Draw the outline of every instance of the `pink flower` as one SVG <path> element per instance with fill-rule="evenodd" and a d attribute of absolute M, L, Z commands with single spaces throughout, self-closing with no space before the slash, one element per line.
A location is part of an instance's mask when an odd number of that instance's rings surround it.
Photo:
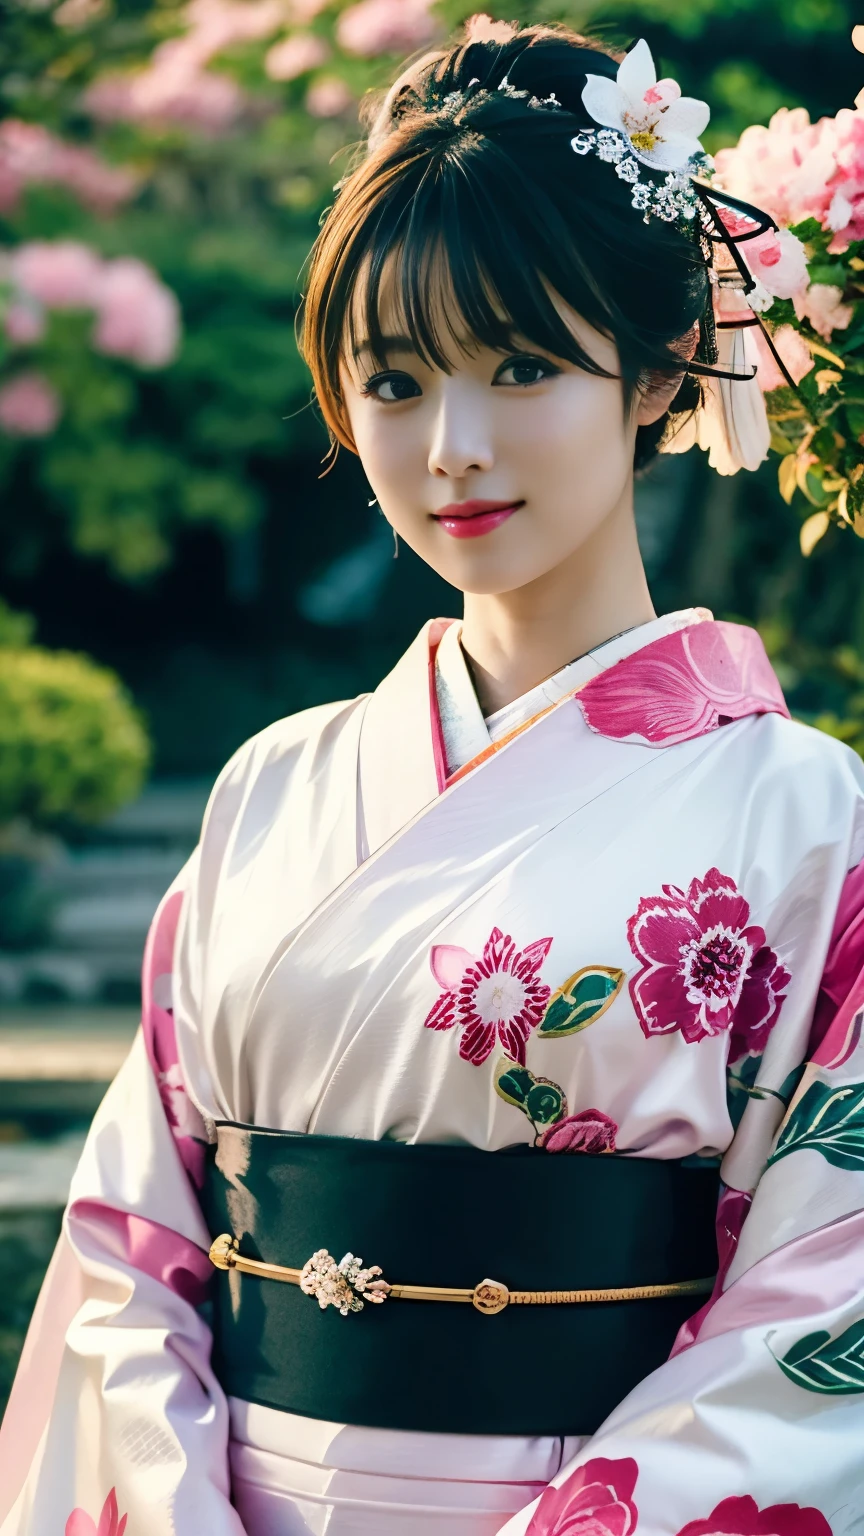
<path fill-rule="evenodd" d="M 776 231 L 769 231 L 753 240 L 744 243 L 742 249 L 747 263 L 754 275 L 772 297 L 787 299 L 792 298 L 806 287 L 808 281 L 807 258 L 804 246 L 787 228 Z"/>
<path fill-rule="evenodd" d="M 329 51 L 324 39 L 310 33 L 298 33 L 281 40 L 272 46 L 265 57 L 265 70 L 269 78 L 278 81 L 288 81 L 319 66 L 327 59 Z"/>
<path fill-rule="evenodd" d="M 0 427 L 8 436 L 23 436 L 38 437 L 50 434 L 56 426 L 61 414 L 61 404 L 57 393 L 46 379 L 38 372 L 20 374 L 0 387 Z"/>
<path fill-rule="evenodd" d="M 241 113 L 245 100 L 239 85 L 228 74 L 209 72 L 203 67 L 211 50 L 192 37 L 169 39 L 156 49 L 147 67 L 135 73 L 105 75 L 94 81 L 85 94 L 84 103 L 91 115 L 102 121 L 125 121 L 139 123 L 171 123 L 215 135 L 227 130 Z"/>
<path fill-rule="evenodd" d="M 127 1516 L 119 1517 L 116 1490 L 112 1488 L 103 1507 L 98 1526 L 88 1514 L 80 1508 L 76 1508 L 68 1518 L 65 1528 L 65 1536 L 123 1536 L 127 1522 Z"/>
<path fill-rule="evenodd" d="M 176 352 L 179 336 L 179 307 L 174 293 L 160 282 L 150 267 L 136 258 L 117 258 L 107 265 L 97 301 L 98 314 L 93 336 L 93 345 L 102 353 L 125 357 L 143 366 L 159 367 L 168 363 Z"/>
<path fill-rule="evenodd" d="M 848 327 L 854 312 L 852 306 L 842 303 L 843 291 L 840 287 L 832 284 L 813 283 L 803 294 L 795 295 L 794 302 L 796 314 L 799 320 L 806 318 L 817 332 L 827 341 L 831 340 L 833 330 L 844 330 Z"/>
<path fill-rule="evenodd" d="M 760 1511 L 752 1496 L 726 1498 L 717 1506 L 707 1518 L 690 1522 L 678 1532 L 678 1536 L 832 1536 L 830 1525 L 824 1516 L 815 1508 L 789 1504 L 774 1505 Z"/>
<path fill-rule="evenodd" d="M 85 309 L 94 307 L 104 270 L 101 258 L 87 246 L 71 240 L 51 241 L 33 241 L 18 247 L 12 255 L 11 270 L 14 281 L 28 296 L 51 309 Z"/>
<path fill-rule="evenodd" d="M 8 306 L 4 320 L 4 328 L 7 338 L 15 345 L 29 345 L 39 341 L 44 333 L 45 324 L 43 311 L 37 304 L 20 299 L 14 299 Z"/>
<path fill-rule="evenodd" d="M 305 103 L 307 110 L 312 116 L 323 118 L 339 116 L 353 104 L 354 98 L 346 83 L 336 76 L 327 76 L 314 81 L 306 94 Z"/>
<path fill-rule="evenodd" d="M 545 937 L 517 950 L 510 936 L 495 927 L 479 958 L 459 946 L 437 945 L 431 950 L 430 963 L 434 977 L 444 989 L 424 1022 L 427 1029 L 448 1030 L 459 1024 L 463 1031 L 459 1049 L 461 1058 L 478 1066 L 485 1062 L 492 1050 L 497 1036 L 507 1056 L 524 1066 L 526 1042 L 532 1030 L 542 1019 L 550 994 L 550 987 L 537 978 L 553 940 Z"/>
<path fill-rule="evenodd" d="M 338 42 L 347 52 L 368 57 L 383 53 L 400 53 L 416 48 L 429 41 L 435 34 L 436 26 L 431 11 L 432 0 L 360 0 L 342 13 L 338 20 L 336 33 Z"/>
<path fill-rule="evenodd" d="M 618 1124 L 602 1111 L 592 1108 L 564 1118 L 547 1127 L 541 1134 L 536 1143 L 550 1153 L 601 1153 L 615 1150 Z"/>
<path fill-rule="evenodd" d="M 757 295 L 750 295 L 747 302 L 757 309 L 769 308 L 773 298 L 778 297 L 788 299 L 806 287 L 808 281 L 807 258 L 804 246 L 789 230 L 769 230 L 741 241 L 737 247 L 758 283 Z M 722 222 L 732 235 L 741 236 L 759 227 L 752 220 L 729 209 L 724 209 L 721 214 Z"/>
<path fill-rule="evenodd" d="M 675 886 L 664 886 L 662 896 L 642 898 L 634 915 L 628 921 L 628 941 L 642 968 L 629 982 L 632 1000 L 645 1037 L 679 1031 L 689 1044 L 730 1031 L 730 1061 L 762 1052 L 781 1007 L 790 976 L 766 943 L 763 928 L 750 924 L 750 907 L 732 879 L 713 867 L 702 880 L 692 879 L 686 893 Z"/>
<path fill-rule="evenodd" d="M 773 332 L 771 340 L 796 385 L 814 366 L 814 360 L 800 332 L 788 323 Z M 781 387 L 787 387 L 787 383 L 760 328 L 754 328 L 753 332 L 759 356 L 757 377 L 761 390 L 766 393 Z"/>
<path fill-rule="evenodd" d="M 772 116 L 768 127 L 754 125 L 745 130 L 736 146 L 719 151 L 715 158 L 721 188 L 768 211 L 780 225 L 789 226 L 811 215 L 823 221 L 833 194 L 829 183 L 837 168 L 837 133 L 835 120 L 826 118 L 813 125 L 805 108 L 782 109 Z"/>
<path fill-rule="evenodd" d="M 67 144 L 41 125 L 7 119 L 0 124 L 0 211 L 10 211 L 16 204 L 23 187 L 30 184 L 58 184 L 68 188 L 89 208 L 98 213 L 109 213 L 133 194 L 139 184 L 139 177 L 128 169 L 109 165 L 88 148 Z"/>
<path fill-rule="evenodd" d="M 633 1458 L 609 1459 L 597 1457 L 587 1462 L 557 1488 L 550 1485 L 544 1490 L 524 1536 L 630 1536 L 637 1524 L 639 1514 L 632 1500 L 639 1469 Z"/>

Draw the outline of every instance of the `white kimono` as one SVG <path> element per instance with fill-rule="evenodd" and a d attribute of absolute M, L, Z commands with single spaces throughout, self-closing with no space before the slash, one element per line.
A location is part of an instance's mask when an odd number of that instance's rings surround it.
<path fill-rule="evenodd" d="M 374 694 L 281 720 L 241 749 L 216 783 L 198 850 L 159 909 L 145 956 L 143 1029 L 92 1125 L 0 1438 L 0 1536 L 523 1536 L 847 1536 L 864 1522 L 864 865 L 864 770 L 848 748 L 791 720 L 756 634 L 692 609 L 620 635 L 484 723 L 452 625 L 432 622 Z M 219 1119 L 303 1132 L 473 1145 L 490 1151 L 527 1141 L 556 1156 L 615 1150 L 652 1158 L 723 1159 L 718 1229 L 721 1268 L 714 1294 L 680 1333 L 671 1359 L 633 1390 L 592 1437 L 527 1438 L 393 1432 L 321 1422 L 226 1398 L 211 1368 L 207 1305 L 210 1239 L 197 1201 L 207 1144 Z M 536 1104 L 511 1089 L 514 1063 L 553 1087 Z M 606 977 L 603 1006 L 584 1003 L 586 975 Z"/>

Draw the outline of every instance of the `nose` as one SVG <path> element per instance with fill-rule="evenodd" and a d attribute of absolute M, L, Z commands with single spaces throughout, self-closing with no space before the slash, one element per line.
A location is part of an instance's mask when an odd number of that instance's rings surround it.
<path fill-rule="evenodd" d="M 494 460 L 491 426 L 488 414 L 472 390 L 453 377 L 445 376 L 441 385 L 429 449 L 428 467 L 431 474 L 456 480 L 463 478 L 471 471 L 484 471 L 492 468 Z"/>

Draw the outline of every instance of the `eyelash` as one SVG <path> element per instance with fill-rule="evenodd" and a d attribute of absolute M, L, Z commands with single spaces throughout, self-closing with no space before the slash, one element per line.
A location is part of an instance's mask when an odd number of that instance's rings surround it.
<path fill-rule="evenodd" d="M 526 382 L 509 384 L 501 387 L 512 388 L 530 388 L 545 379 L 555 377 L 561 370 L 545 358 L 528 354 L 518 354 L 507 360 L 496 373 L 493 384 L 499 380 L 502 373 L 511 368 L 522 367 L 533 367 L 542 371 L 540 378 Z M 362 383 L 361 392 L 367 398 L 377 399 L 382 404 L 401 403 L 397 400 L 383 400 L 376 390 L 389 381 L 402 379 L 416 384 L 409 374 L 395 370 L 377 373 Z M 417 398 L 421 392 L 418 385 L 418 394 L 408 395 L 403 399 Z"/>

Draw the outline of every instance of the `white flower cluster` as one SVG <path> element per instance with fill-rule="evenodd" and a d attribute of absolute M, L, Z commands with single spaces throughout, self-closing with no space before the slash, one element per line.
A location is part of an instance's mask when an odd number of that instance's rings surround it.
<path fill-rule="evenodd" d="M 362 1260 L 349 1252 L 337 1263 L 326 1249 L 320 1249 L 306 1262 L 301 1273 L 300 1288 L 304 1293 L 317 1299 L 319 1307 L 323 1310 L 330 1306 L 336 1307 L 343 1316 L 363 1309 L 365 1302 L 380 1303 L 385 1301 L 390 1288 L 387 1282 L 380 1278 L 382 1272 L 379 1266 L 362 1269 Z"/>
<path fill-rule="evenodd" d="M 599 130 L 584 130 L 571 139 L 571 147 L 579 156 L 595 152 L 601 160 L 614 164 L 618 177 L 632 185 L 632 206 L 643 214 L 645 223 L 652 215 L 670 223 L 680 219 L 693 220 L 699 209 L 698 197 L 691 184 L 691 177 L 697 174 L 708 175 L 712 168 L 710 157 L 701 153 L 695 156 L 682 167 L 668 172 L 662 183 L 643 177 L 639 159 L 632 153 L 629 139 L 623 132 L 607 128 Z"/>

